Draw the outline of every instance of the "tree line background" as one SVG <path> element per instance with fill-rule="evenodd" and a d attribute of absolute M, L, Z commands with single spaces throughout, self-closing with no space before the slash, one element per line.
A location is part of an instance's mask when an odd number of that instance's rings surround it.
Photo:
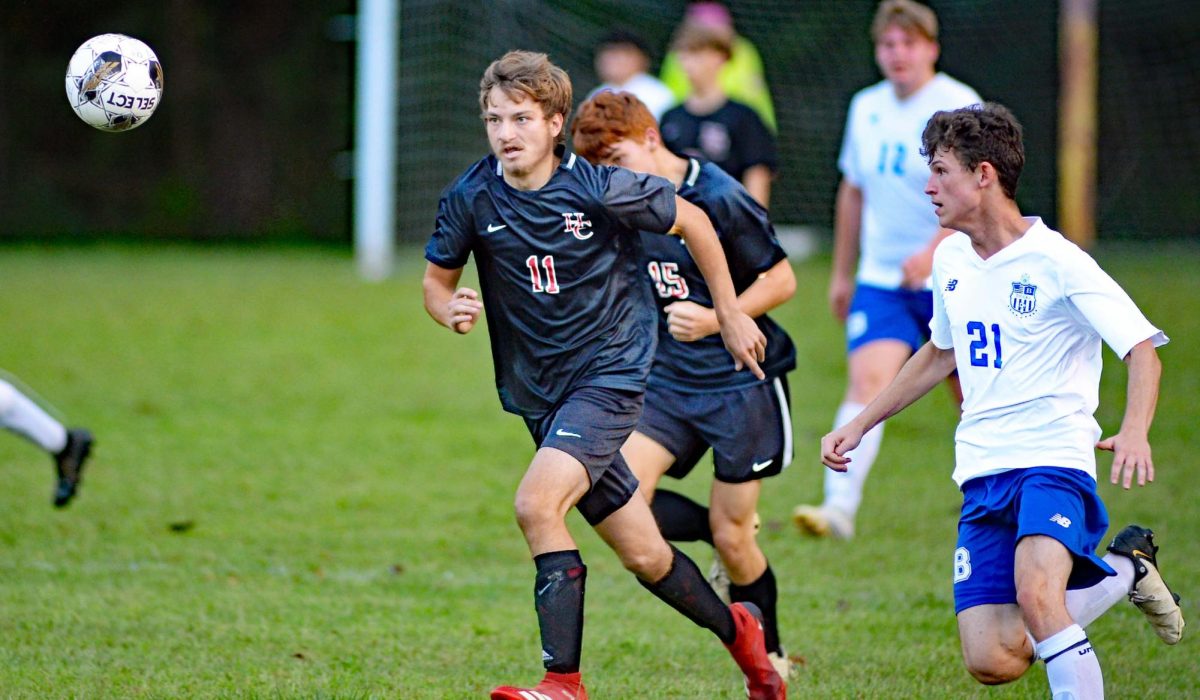
<path fill-rule="evenodd" d="M 6 4 L 0 37 L 0 240 L 127 238 L 157 240 L 304 241 L 349 244 L 353 114 L 354 46 L 343 31 L 357 4 L 348 0 L 296 0 L 290 3 L 177 0 L 117 5 L 18 0 Z M 578 100 L 596 84 L 590 61 L 595 40 L 616 26 L 638 30 L 661 57 L 687 2 L 683 0 L 404 0 L 401 5 L 398 153 L 397 240 L 416 243 L 427 238 L 440 189 L 488 148 L 476 107 L 478 77 L 489 61 L 512 47 L 545 51 L 572 75 Z M 1200 5 L 1189 0 L 1100 1 L 1100 101 L 1098 227 L 1101 238 L 1182 238 L 1200 235 L 1200 200 L 1193 187 L 1200 174 Z M 733 0 L 730 4 L 739 31 L 756 43 L 764 60 L 778 115 L 782 165 L 772 198 L 775 221 L 829 229 L 837 177 L 836 158 L 849 97 L 878 78 L 868 29 L 876 0 Z M 1025 210 L 1056 220 L 1057 3 L 1046 0 L 942 0 L 930 2 L 942 20 L 942 69 L 1013 109 L 1026 127 L 1029 158 L 1019 198 Z M 166 94 L 150 122 L 130 132 L 106 134 L 82 124 L 66 105 L 63 78 L 68 58 L 83 40 L 107 31 L 140 37 L 155 49 L 164 67 Z"/>

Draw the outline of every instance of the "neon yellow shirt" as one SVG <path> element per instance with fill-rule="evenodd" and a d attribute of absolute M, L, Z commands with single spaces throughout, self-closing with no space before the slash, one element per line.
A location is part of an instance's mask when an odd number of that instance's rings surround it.
<path fill-rule="evenodd" d="M 777 128 L 772 99 L 766 82 L 761 58 L 755 46 L 747 39 L 739 35 L 733 40 L 731 57 L 722 68 L 720 74 L 720 84 L 727 97 L 752 107 L 772 132 L 776 132 Z M 659 77 L 671 90 L 678 101 L 682 102 L 691 91 L 691 86 L 681 66 L 676 51 L 670 51 L 664 59 Z"/>

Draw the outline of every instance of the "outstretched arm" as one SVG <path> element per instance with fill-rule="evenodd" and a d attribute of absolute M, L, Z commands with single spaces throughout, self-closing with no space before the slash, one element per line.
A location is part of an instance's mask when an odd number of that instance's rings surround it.
<path fill-rule="evenodd" d="M 434 320 L 460 334 L 464 334 L 470 331 L 478 320 L 483 307 L 476 290 L 466 287 L 456 288 L 462 273 L 462 268 L 449 269 L 428 263 L 423 282 L 424 302 L 425 309 Z"/>
<path fill-rule="evenodd" d="M 852 460 L 844 455 L 859 445 L 863 435 L 880 422 L 899 412 L 924 395 L 948 376 L 955 368 L 954 349 L 941 350 L 930 342 L 926 342 L 905 364 L 892 382 L 867 407 L 848 423 L 823 437 L 821 441 L 822 463 L 836 471 L 846 471 L 846 465 Z"/>
<path fill-rule="evenodd" d="M 1097 443 L 1097 449 L 1112 451 L 1114 455 L 1110 480 L 1115 485 L 1123 474 L 1122 487 L 1129 490 L 1135 472 L 1139 487 L 1154 481 L 1154 469 L 1148 437 L 1148 433 L 1156 408 L 1161 372 L 1161 363 L 1151 339 L 1147 339 L 1134 346 L 1125 358 L 1128 370 L 1126 410 L 1118 433 Z"/>
<path fill-rule="evenodd" d="M 712 295 L 715 312 L 721 328 L 721 334 L 726 348 L 733 357 L 738 370 L 747 367 L 759 379 L 766 378 L 758 363 L 765 360 L 766 339 L 753 320 L 740 309 L 725 257 L 715 230 L 704 211 L 676 195 L 676 221 L 673 229 L 681 235 L 701 272 Z"/>

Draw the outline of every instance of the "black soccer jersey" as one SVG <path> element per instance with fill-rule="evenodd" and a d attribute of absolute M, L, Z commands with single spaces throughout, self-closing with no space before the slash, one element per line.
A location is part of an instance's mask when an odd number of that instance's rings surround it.
<path fill-rule="evenodd" d="M 677 341 L 669 334 L 665 306 L 684 299 L 712 309 L 711 294 L 698 267 L 681 239 L 674 236 L 644 234 L 642 240 L 646 256 L 645 268 L 660 310 L 658 322 L 659 345 L 650 379 L 651 384 L 679 391 L 701 391 L 722 390 L 755 384 L 759 381 L 748 371 L 735 371 L 734 362 L 718 333 L 693 342 Z M 679 195 L 704 210 L 714 225 L 724 250 L 736 292 L 740 294 L 764 272 L 787 257 L 776 238 L 766 210 L 733 178 L 715 165 L 691 159 Z M 760 364 L 768 380 L 795 368 L 795 349 L 789 335 L 765 314 L 754 320 L 767 338 L 766 361 Z"/>
<path fill-rule="evenodd" d="M 676 212 L 673 186 L 668 180 L 613 167 L 596 167 L 572 154 L 566 156 L 546 185 L 535 191 L 520 191 L 507 184 L 494 155 L 479 161 L 447 188 L 440 200 L 435 230 L 424 254 L 431 263 L 449 269 L 461 268 L 474 253 L 487 317 L 498 392 L 504 409 L 531 419 L 541 417 L 571 390 L 584 385 L 643 391 L 655 350 L 654 306 L 643 276 L 639 231 L 667 232 L 674 223 Z"/>
<path fill-rule="evenodd" d="M 660 128 L 664 143 L 671 151 L 684 157 L 699 157 L 713 162 L 740 182 L 746 170 L 755 165 L 766 165 L 773 173 L 778 167 L 777 150 L 774 137 L 752 109 L 740 103 L 729 100 L 712 114 L 696 115 L 687 111 L 684 104 L 667 111 L 661 119 Z"/>

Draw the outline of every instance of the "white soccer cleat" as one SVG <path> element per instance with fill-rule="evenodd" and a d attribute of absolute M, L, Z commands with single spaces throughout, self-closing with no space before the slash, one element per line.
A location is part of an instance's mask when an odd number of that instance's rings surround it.
<path fill-rule="evenodd" d="M 799 505 L 793 510 L 792 517 L 793 521 L 801 531 L 814 536 L 845 540 L 853 538 L 855 531 L 854 519 L 839 509 L 825 506 Z"/>
<path fill-rule="evenodd" d="M 719 554 L 714 552 L 713 562 L 709 570 L 707 580 L 720 599 L 727 605 L 731 604 L 730 588 L 731 582 L 728 572 L 721 559 Z"/>
<path fill-rule="evenodd" d="M 778 674 L 784 679 L 785 683 L 790 682 L 791 678 L 796 672 L 796 666 L 788 657 L 785 650 L 781 650 L 783 653 L 768 652 L 768 658 Z"/>
<path fill-rule="evenodd" d="M 1129 525 L 1116 535 L 1107 548 L 1109 552 L 1126 556 L 1133 561 L 1135 574 L 1133 589 L 1129 595 L 1130 600 L 1144 613 L 1158 636 L 1169 646 L 1180 642 L 1185 624 L 1177 596 L 1166 585 L 1159 571 L 1156 559 L 1158 549 L 1153 540 L 1154 534 L 1152 530 L 1135 525 Z"/>

